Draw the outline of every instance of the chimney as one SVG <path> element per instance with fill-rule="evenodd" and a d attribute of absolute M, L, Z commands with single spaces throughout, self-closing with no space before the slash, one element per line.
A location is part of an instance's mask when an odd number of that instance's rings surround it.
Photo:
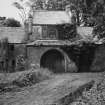
<path fill-rule="evenodd" d="M 71 12 L 70 5 L 67 5 L 65 8 L 66 13 L 71 17 Z"/>
<path fill-rule="evenodd" d="M 74 5 L 75 4 L 70 4 L 72 5 L 67 5 L 65 9 L 66 13 L 69 15 L 71 22 L 71 24 L 76 24 L 76 9 Z"/>
<path fill-rule="evenodd" d="M 30 17 L 25 21 L 24 25 L 25 27 L 24 26 L 25 30 L 26 36 L 25 40 L 27 41 L 30 40 L 30 35 L 32 35 L 32 18 L 33 20 L 32 16 L 28 16 Z"/>

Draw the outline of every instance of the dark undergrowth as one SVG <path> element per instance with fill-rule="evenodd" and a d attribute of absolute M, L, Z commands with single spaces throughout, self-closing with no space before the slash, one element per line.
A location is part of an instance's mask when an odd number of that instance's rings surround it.
<path fill-rule="evenodd" d="M 45 69 L 34 69 L 34 70 L 19 72 L 14 73 L 2 74 L 0 80 L 0 92 L 4 92 L 15 91 L 19 91 L 19 89 L 21 89 L 23 87 L 31 86 L 42 81 L 47 80 L 53 77 L 53 72 L 52 74 L 49 70 Z M 4 77 L 4 81 L 3 79 Z"/>
<path fill-rule="evenodd" d="M 72 103 L 71 105 L 105 105 L 105 78 L 103 78 L 101 82 L 97 84 L 94 84 L 92 88 L 91 89 L 87 91 L 88 90 L 84 90 L 81 96 Z"/>
<path fill-rule="evenodd" d="M 60 103 L 53 104 L 55 105 L 105 105 L 105 76 L 101 78 L 100 82 L 95 82 L 94 84 L 89 87 L 84 89 L 83 91 L 83 89 L 77 90 L 75 93 L 77 94 L 70 94 L 70 95 L 65 97 L 61 99 Z"/>

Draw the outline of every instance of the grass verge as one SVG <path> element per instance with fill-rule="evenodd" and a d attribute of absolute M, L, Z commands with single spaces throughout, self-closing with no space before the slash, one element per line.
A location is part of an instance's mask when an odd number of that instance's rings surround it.
<path fill-rule="evenodd" d="M 18 87 L 16 88 L 20 88 L 33 85 L 42 81 L 49 79 L 53 77 L 53 73 L 46 69 L 42 69 L 41 67 L 41 69 L 27 70 L 29 71 L 18 72 L 14 73 L 2 74 L 2 80 L 0 80 L 0 92 L 12 91 L 12 89 Z M 3 79 L 4 77 L 4 81 Z"/>

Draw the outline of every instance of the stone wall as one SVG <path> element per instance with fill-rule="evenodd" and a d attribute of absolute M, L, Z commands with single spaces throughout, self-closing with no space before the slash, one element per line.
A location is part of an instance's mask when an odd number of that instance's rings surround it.
<path fill-rule="evenodd" d="M 26 68 L 24 64 L 21 64 L 26 62 L 26 46 L 23 44 L 10 44 L 9 46 L 9 50 L 8 63 L 8 72 L 13 72 L 18 71 L 25 70 L 25 68 Z"/>
<path fill-rule="evenodd" d="M 8 38 L 9 43 L 22 43 L 22 40 L 23 42 L 26 38 L 27 37 L 25 32 L 24 28 L 20 27 L 0 27 L 0 40 L 6 38 Z"/>
<path fill-rule="evenodd" d="M 42 45 L 42 47 L 38 46 L 40 47 L 28 46 L 27 49 L 27 56 L 28 60 L 29 68 L 32 66 L 36 67 L 34 68 L 40 67 L 40 64 L 42 56 L 47 52 L 52 50 L 53 52 L 55 50 L 62 54 L 64 57 L 64 61 L 62 62 L 64 66 L 65 69 L 64 72 L 69 72 L 67 71 L 72 72 L 76 72 L 78 70 L 76 64 L 75 66 L 75 62 L 74 62 L 70 59 L 68 55 L 64 50 L 59 47 L 49 47 L 51 46 L 47 47 L 43 47 Z M 56 56 L 55 54 L 54 56 Z M 59 64 L 58 62 L 57 64 Z M 55 61 L 56 63 L 56 60 Z M 50 61 L 49 62 L 50 64 Z"/>
<path fill-rule="evenodd" d="M 94 57 L 94 60 L 91 67 L 91 71 L 95 71 L 96 72 L 101 71 L 105 71 L 105 44 L 101 44 L 103 45 L 98 45 L 97 44 L 96 49 Z"/>
<path fill-rule="evenodd" d="M 28 68 L 29 68 L 33 66 L 36 68 L 39 68 L 40 67 L 40 63 L 42 55 L 48 51 L 51 50 L 55 49 L 61 52 L 64 56 L 66 60 L 66 72 L 78 72 L 76 71 L 81 72 L 93 72 L 104 71 L 105 67 L 105 46 L 104 44 L 102 45 L 86 45 L 81 48 L 78 48 L 74 46 L 70 47 L 66 48 L 68 47 L 63 48 L 59 47 L 52 47 L 48 46 L 50 47 L 38 46 L 39 47 L 32 46 L 28 46 L 26 52 L 27 54 L 26 58 L 27 56 Z M 24 54 L 24 51 L 23 52 Z"/>
<path fill-rule="evenodd" d="M 42 47 L 38 46 L 40 47 L 28 46 L 27 49 L 27 55 L 29 67 L 30 69 L 31 65 L 33 65 L 34 63 L 35 67 L 39 66 L 40 68 L 40 61 L 41 57 L 44 53 L 45 52 L 51 49 L 54 49 L 54 47 Z"/>

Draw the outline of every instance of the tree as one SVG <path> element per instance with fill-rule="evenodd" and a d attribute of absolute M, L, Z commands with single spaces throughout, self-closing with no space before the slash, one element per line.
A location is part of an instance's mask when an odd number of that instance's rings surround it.
<path fill-rule="evenodd" d="M 4 26 L 9 27 L 20 27 L 21 26 L 20 22 L 12 18 L 9 18 L 5 20 L 4 25 Z"/>
<path fill-rule="evenodd" d="M 36 10 L 38 9 L 49 10 L 65 10 L 65 7 L 68 5 L 72 6 L 70 7 L 75 7 L 76 14 L 77 20 L 77 25 L 79 25 L 87 19 L 84 19 L 83 14 L 87 12 L 88 9 L 87 8 L 86 2 L 87 4 L 86 0 L 29 0 L 29 2 L 32 2 L 34 6 L 35 11 Z"/>
<path fill-rule="evenodd" d="M 82 24 L 86 26 L 93 26 L 97 24 L 97 22 L 100 23 L 100 19 L 99 18 L 104 15 L 105 15 L 105 1 L 103 0 L 18 0 L 17 4 L 15 1 L 15 3 L 16 7 L 20 10 L 26 11 L 25 10 L 26 7 L 30 8 L 30 10 L 28 14 L 32 12 L 32 10 L 35 10 L 33 9 L 38 10 L 40 9 L 45 10 L 65 10 L 66 5 L 70 5 L 72 4 L 77 8 L 75 8 L 77 20 L 77 24 L 80 25 Z M 22 4 L 26 4 L 27 5 L 22 5 Z"/>
<path fill-rule="evenodd" d="M 2 72 L 7 72 L 8 70 L 7 71 L 8 67 L 8 38 L 3 38 L 5 39 L 1 39 L 0 42 L 0 47 L 1 45 L 0 52 L 0 56 L 1 54 L 0 59 L 0 69 L 4 71 Z"/>
<path fill-rule="evenodd" d="M 27 18 L 28 13 L 27 15 L 28 12 L 26 11 L 28 11 L 26 7 L 29 6 L 29 5 L 25 6 L 26 2 L 25 1 L 25 5 L 23 1 L 25 0 L 20 0 L 15 2 L 14 1 L 13 6 L 15 6 L 19 11 L 19 15 L 23 23 L 25 23 L 25 22 Z M 28 5 L 28 2 L 27 3 Z M 32 6 L 30 6 L 30 7 L 31 7 Z"/>
<path fill-rule="evenodd" d="M 15 4 L 15 8 L 16 7 L 20 10 L 26 10 L 24 9 L 25 7 L 26 6 L 22 5 L 23 1 L 26 5 L 27 3 L 27 5 L 30 9 L 29 13 L 30 12 L 32 12 L 32 10 L 65 10 L 66 5 L 71 5 L 71 4 L 75 5 L 76 9 L 77 17 L 77 22 L 79 26 L 80 18 L 79 20 L 80 16 L 79 14 L 81 13 L 81 8 L 83 11 L 84 8 L 82 7 L 86 7 L 85 6 L 83 1 L 85 0 L 29 0 L 25 2 L 25 0 L 18 0 L 21 1 L 21 4 L 18 2 L 13 3 Z"/>
<path fill-rule="evenodd" d="M 4 26 L 4 23 L 6 19 L 6 17 L 0 17 L 0 26 Z"/>

